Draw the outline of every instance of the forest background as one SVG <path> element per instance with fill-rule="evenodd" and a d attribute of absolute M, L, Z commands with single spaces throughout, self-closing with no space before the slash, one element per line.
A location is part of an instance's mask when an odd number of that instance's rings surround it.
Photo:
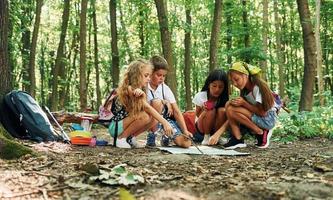
<path fill-rule="evenodd" d="M 147 58 L 158 53 L 166 58 L 170 66 L 167 82 L 176 95 L 182 110 L 189 110 L 193 108 L 191 101 L 194 94 L 200 91 L 207 74 L 216 67 L 227 70 L 232 62 L 241 60 L 261 67 L 264 75 L 272 90 L 290 99 L 288 106 L 292 113 L 281 112 L 279 125 L 276 131 L 277 139 L 284 141 L 317 136 L 333 137 L 333 54 L 333 0 L 257 0 L 253 1 L 243 0 L 202 0 L 153 0 L 144 1 L 136 0 L 112 0 L 108 1 L 90 0 L 45 0 L 1 0 L 0 10 L 1 36 L 0 74 L 2 82 L 0 90 L 1 97 L 12 89 L 25 90 L 37 99 L 41 105 L 47 105 L 53 112 L 62 109 L 69 111 L 85 111 L 89 109 L 96 113 L 103 100 L 111 89 L 117 86 L 123 69 L 135 58 Z M 232 96 L 237 96 L 237 91 L 233 90 Z"/>

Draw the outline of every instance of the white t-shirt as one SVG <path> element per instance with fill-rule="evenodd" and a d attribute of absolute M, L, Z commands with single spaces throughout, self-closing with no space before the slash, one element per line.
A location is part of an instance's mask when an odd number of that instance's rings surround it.
<path fill-rule="evenodd" d="M 253 90 L 243 97 L 250 103 L 250 104 L 255 105 L 257 102 L 261 104 L 262 102 L 262 96 L 258 86 L 256 84 L 253 88 Z"/>
<path fill-rule="evenodd" d="M 152 99 L 157 98 L 163 100 L 167 100 L 170 104 L 176 103 L 176 100 L 174 95 L 170 88 L 165 84 L 166 83 L 159 84 L 155 91 L 151 86 L 149 82 L 148 84 L 147 97 L 147 99 L 149 103 Z"/>
<path fill-rule="evenodd" d="M 252 91 L 243 97 L 251 104 L 254 105 L 258 102 L 258 103 L 262 104 L 262 95 L 260 91 L 258 86 L 256 85 L 255 85 Z M 277 107 L 277 105 L 275 101 L 274 102 L 274 106 L 273 104 L 272 108 Z"/>
<path fill-rule="evenodd" d="M 204 101 L 205 103 L 208 99 L 207 91 L 200 91 L 202 92 L 198 92 L 194 97 L 192 101 L 196 106 L 203 107 Z"/>

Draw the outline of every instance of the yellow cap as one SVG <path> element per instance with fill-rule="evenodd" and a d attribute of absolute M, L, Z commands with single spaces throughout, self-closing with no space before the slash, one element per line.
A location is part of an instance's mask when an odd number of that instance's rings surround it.
<path fill-rule="evenodd" d="M 251 65 L 248 64 L 244 62 L 236 62 L 234 63 L 233 63 L 230 69 L 231 70 L 237 71 L 247 75 L 252 74 L 250 75 L 255 75 L 261 72 L 261 69 L 258 67 Z"/>

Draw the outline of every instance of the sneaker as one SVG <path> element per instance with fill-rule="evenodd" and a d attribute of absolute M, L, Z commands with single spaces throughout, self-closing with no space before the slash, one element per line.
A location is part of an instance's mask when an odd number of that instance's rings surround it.
<path fill-rule="evenodd" d="M 123 138 L 119 139 L 119 137 L 116 141 L 116 147 L 121 148 L 131 148 L 131 145 L 127 142 L 127 138 Z"/>
<path fill-rule="evenodd" d="M 256 140 L 257 138 L 257 143 L 255 145 L 259 147 L 262 145 L 263 139 L 263 135 L 261 135 L 255 134 Z"/>
<path fill-rule="evenodd" d="M 153 132 L 148 132 L 147 136 L 146 147 L 155 147 L 156 145 L 155 141 L 156 137 L 156 134 Z"/>
<path fill-rule="evenodd" d="M 129 136 L 126 140 L 128 144 L 130 144 L 131 147 L 136 148 L 139 146 L 136 140 L 136 137 L 132 136 Z"/>
<path fill-rule="evenodd" d="M 160 140 L 161 146 L 167 147 L 168 146 L 170 146 L 170 138 L 164 134 L 163 134 L 161 138 L 161 142 Z"/>
<path fill-rule="evenodd" d="M 227 143 L 223 145 L 225 149 L 229 150 L 239 148 L 243 148 L 247 146 L 244 142 L 244 140 L 242 139 L 239 140 L 234 137 L 231 137 Z"/>
<path fill-rule="evenodd" d="M 209 134 L 205 134 L 204 137 L 203 142 L 202 140 L 201 145 L 206 145 L 206 147 L 209 143 L 210 135 Z"/>
<path fill-rule="evenodd" d="M 262 139 L 262 143 L 259 147 L 259 148 L 263 148 L 263 149 L 268 147 L 270 142 L 270 139 L 272 135 L 273 129 L 267 130 L 266 128 L 263 132 Z"/>

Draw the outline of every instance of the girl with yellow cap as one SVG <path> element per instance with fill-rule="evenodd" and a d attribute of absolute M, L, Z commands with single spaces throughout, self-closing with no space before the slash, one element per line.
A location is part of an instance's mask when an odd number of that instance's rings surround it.
<path fill-rule="evenodd" d="M 240 124 L 241 124 L 249 128 L 256 136 L 258 141 L 257 145 L 260 148 L 266 148 L 269 146 L 270 138 L 272 134 L 272 130 L 275 125 L 277 114 L 277 106 L 271 91 L 266 82 L 260 78 L 260 73 L 261 69 L 255 66 L 250 65 L 244 62 L 236 62 L 232 64 L 229 73 L 230 79 L 233 85 L 239 89 L 241 93 L 240 97 L 229 101 L 226 106 L 226 112 L 230 127 L 232 131 L 232 136 L 229 141 L 223 146 L 228 149 L 233 149 L 241 147 L 246 147 L 240 131 Z"/>

